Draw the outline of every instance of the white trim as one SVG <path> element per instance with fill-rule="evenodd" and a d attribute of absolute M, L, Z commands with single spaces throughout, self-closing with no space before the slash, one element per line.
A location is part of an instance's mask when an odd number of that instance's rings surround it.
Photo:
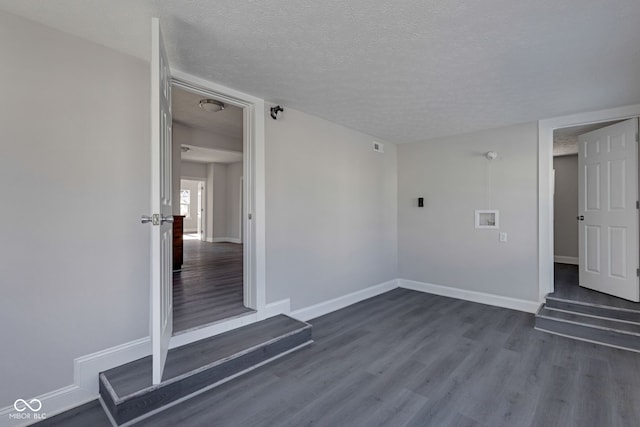
<path fill-rule="evenodd" d="M 241 239 L 237 238 L 225 237 L 213 237 L 215 238 L 211 239 L 213 243 L 223 242 L 234 243 L 238 244 L 242 243 Z"/>
<path fill-rule="evenodd" d="M 42 402 L 42 408 L 38 414 L 50 418 L 60 413 L 84 404 L 96 399 L 96 395 L 84 390 L 76 385 L 70 385 L 36 397 L 34 397 Z M 12 405 L 7 407 L 0 409 L 0 427 L 15 427 L 33 424 L 34 419 L 18 420 L 10 419 L 8 414 L 16 413 L 15 409 Z M 26 400 L 30 400 L 30 398 L 24 396 L 15 398 L 22 398 Z"/>
<path fill-rule="evenodd" d="M 459 299 L 469 301 L 532 313 L 536 313 L 540 305 L 540 302 L 519 299 L 481 292 L 473 291 L 421 282 L 403 279 L 399 279 L 399 287 L 412 290 Z"/>
<path fill-rule="evenodd" d="M 555 255 L 554 258 L 554 262 L 557 263 L 568 264 L 575 265 L 579 265 L 579 259 L 578 257 L 574 257 L 564 256 Z"/>
<path fill-rule="evenodd" d="M 556 129 L 587 124 L 627 119 L 640 116 L 640 104 L 577 114 L 542 120 L 538 121 L 538 262 L 539 296 L 541 301 L 547 293 L 553 292 L 554 284 L 553 258 L 554 254 L 553 239 L 554 235 L 553 224 L 553 189 L 552 185 L 553 155 L 553 131 Z"/>
<path fill-rule="evenodd" d="M 259 316 L 260 320 L 272 317 L 281 314 L 290 314 L 290 299 L 282 299 L 284 300 L 277 301 L 270 303 L 266 304 L 265 308 L 261 316 Z"/>
<path fill-rule="evenodd" d="M 299 320 L 305 321 L 328 314 L 332 312 L 346 307 L 361 301 L 392 290 L 398 287 L 398 280 L 394 279 L 387 282 L 382 283 L 339 297 L 291 312 L 290 316 Z"/>
<path fill-rule="evenodd" d="M 171 349 L 214 336 L 258 321 L 257 313 L 251 311 L 250 313 L 237 316 L 217 322 L 207 326 L 195 328 L 193 329 L 173 336 L 169 345 L 170 350 Z"/>
<path fill-rule="evenodd" d="M 98 374 L 104 371 L 133 361 L 147 356 L 151 354 L 151 344 L 150 337 L 144 337 L 139 339 L 77 358 L 74 361 L 74 381 L 75 385 L 87 391 L 96 397 L 98 393 Z"/>

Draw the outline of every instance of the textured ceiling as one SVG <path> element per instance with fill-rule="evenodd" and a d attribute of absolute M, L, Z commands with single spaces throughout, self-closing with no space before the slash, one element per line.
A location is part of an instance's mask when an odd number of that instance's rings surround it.
<path fill-rule="evenodd" d="M 614 121 L 610 122 L 607 122 L 585 125 L 563 128 L 554 130 L 553 155 L 556 156 L 572 155 L 578 153 L 578 137 L 583 134 L 611 125 L 620 122 L 618 121 Z"/>
<path fill-rule="evenodd" d="M 409 142 L 574 113 L 640 102 L 640 0 L 482 0 L 405 0 L 401 1 L 363 0 L 271 0 L 267 1 L 235 0 L 201 1 L 173 0 L 0 0 L 0 8 L 145 59 L 149 55 L 149 17 L 160 16 L 172 67 L 341 124 L 393 142 Z"/>
<path fill-rule="evenodd" d="M 214 113 L 205 111 L 199 107 L 199 101 L 205 97 L 179 88 L 174 87 L 172 93 L 172 108 L 173 120 L 189 127 L 193 127 L 223 135 L 240 139 L 243 137 L 243 109 L 230 105 L 225 105 L 225 109 Z"/>

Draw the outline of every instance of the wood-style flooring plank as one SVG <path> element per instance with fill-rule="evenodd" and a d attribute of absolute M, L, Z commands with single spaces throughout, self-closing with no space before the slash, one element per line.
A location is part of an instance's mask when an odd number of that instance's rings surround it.
<path fill-rule="evenodd" d="M 230 243 L 212 243 L 195 240 L 184 240 L 184 262 L 181 270 L 173 272 L 173 332 L 177 333 L 206 325 L 228 318 L 253 311 L 244 306 L 243 295 L 243 245 Z"/>
<path fill-rule="evenodd" d="M 202 394 L 141 422 L 140 426 L 305 426 L 481 426 L 485 427 L 576 426 L 637 427 L 640 413 L 640 354 L 550 335 L 533 329 L 533 315 L 504 309 L 401 289 L 397 289 L 311 321 L 315 343 L 220 387 Z"/>

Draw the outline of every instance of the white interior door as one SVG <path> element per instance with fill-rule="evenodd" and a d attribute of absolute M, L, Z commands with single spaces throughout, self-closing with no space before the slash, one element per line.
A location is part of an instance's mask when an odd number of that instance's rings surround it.
<path fill-rule="evenodd" d="M 632 119 L 579 136 L 579 210 L 578 214 L 579 226 L 579 282 L 581 286 L 633 301 L 639 301 L 639 285 L 637 271 L 639 266 L 638 231 L 638 150 L 637 143 L 638 119 Z"/>
<path fill-rule="evenodd" d="M 153 384 L 160 384 L 172 333 L 172 194 L 171 161 L 172 150 L 171 137 L 172 118 L 171 113 L 171 75 L 161 34 L 159 20 L 153 17 L 152 23 L 151 86 L 151 126 L 152 158 L 151 164 L 152 174 L 152 208 L 153 218 L 152 237 L 151 328 L 153 370 Z"/>

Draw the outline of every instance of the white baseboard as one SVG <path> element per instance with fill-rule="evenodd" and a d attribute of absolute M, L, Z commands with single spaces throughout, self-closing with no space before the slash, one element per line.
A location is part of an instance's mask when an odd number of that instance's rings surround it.
<path fill-rule="evenodd" d="M 568 264 L 575 265 L 579 265 L 579 259 L 578 257 L 560 256 L 556 255 L 555 257 L 554 255 L 554 262 L 557 263 Z"/>
<path fill-rule="evenodd" d="M 259 320 L 265 319 L 281 314 L 290 314 L 290 299 L 282 299 L 284 300 L 277 301 L 270 303 L 266 304 L 263 312 L 258 313 Z"/>
<path fill-rule="evenodd" d="M 15 427 L 24 426 L 32 424 L 36 421 L 51 417 L 65 411 L 86 403 L 96 398 L 96 395 L 92 394 L 76 385 L 71 385 L 36 397 L 42 404 L 40 411 L 36 413 L 31 413 L 27 410 L 21 413 L 16 411 L 13 405 L 0 409 L 0 427 Z M 23 414 L 24 419 L 18 419 L 10 418 L 10 414 Z M 17 396 L 16 399 L 20 398 L 29 401 L 34 398 L 27 396 Z M 42 418 L 35 419 L 36 415 Z"/>
<path fill-rule="evenodd" d="M 445 296 L 474 302 L 517 310 L 531 313 L 535 313 L 540 306 L 540 302 L 525 300 L 485 293 L 444 286 L 409 280 L 399 279 L 399 287 L 437 295 Z"/>
<path fill-rule="evenodd" d="M 151 344 L 150 337 L 144 337 L 137 340 L 129 342 L 97 352 L 74 359 L 74 381 L 75 385 L 83 389 L 96 396 L 98 393 L 98 373 L 122 365 L 147 356 L 151 354 Z"/>
<path fill-rule="evenodd" d="M 241 239 L 237 238 L 223 237 L 216 237 L 210 240 L 214 243 L 220 242 L 224 242 L 240 244 L 242 243 Z"/>
<path fill-rule="evenodd" d="M 330 313 L 361 301 L 389 291 L 398 287 L 398 281 L 396 279 L 376 285 L 336 298 L 304 308 L 296 310 L 290 313 L 290 316 L 300 320 L 305 321 Z"/>

